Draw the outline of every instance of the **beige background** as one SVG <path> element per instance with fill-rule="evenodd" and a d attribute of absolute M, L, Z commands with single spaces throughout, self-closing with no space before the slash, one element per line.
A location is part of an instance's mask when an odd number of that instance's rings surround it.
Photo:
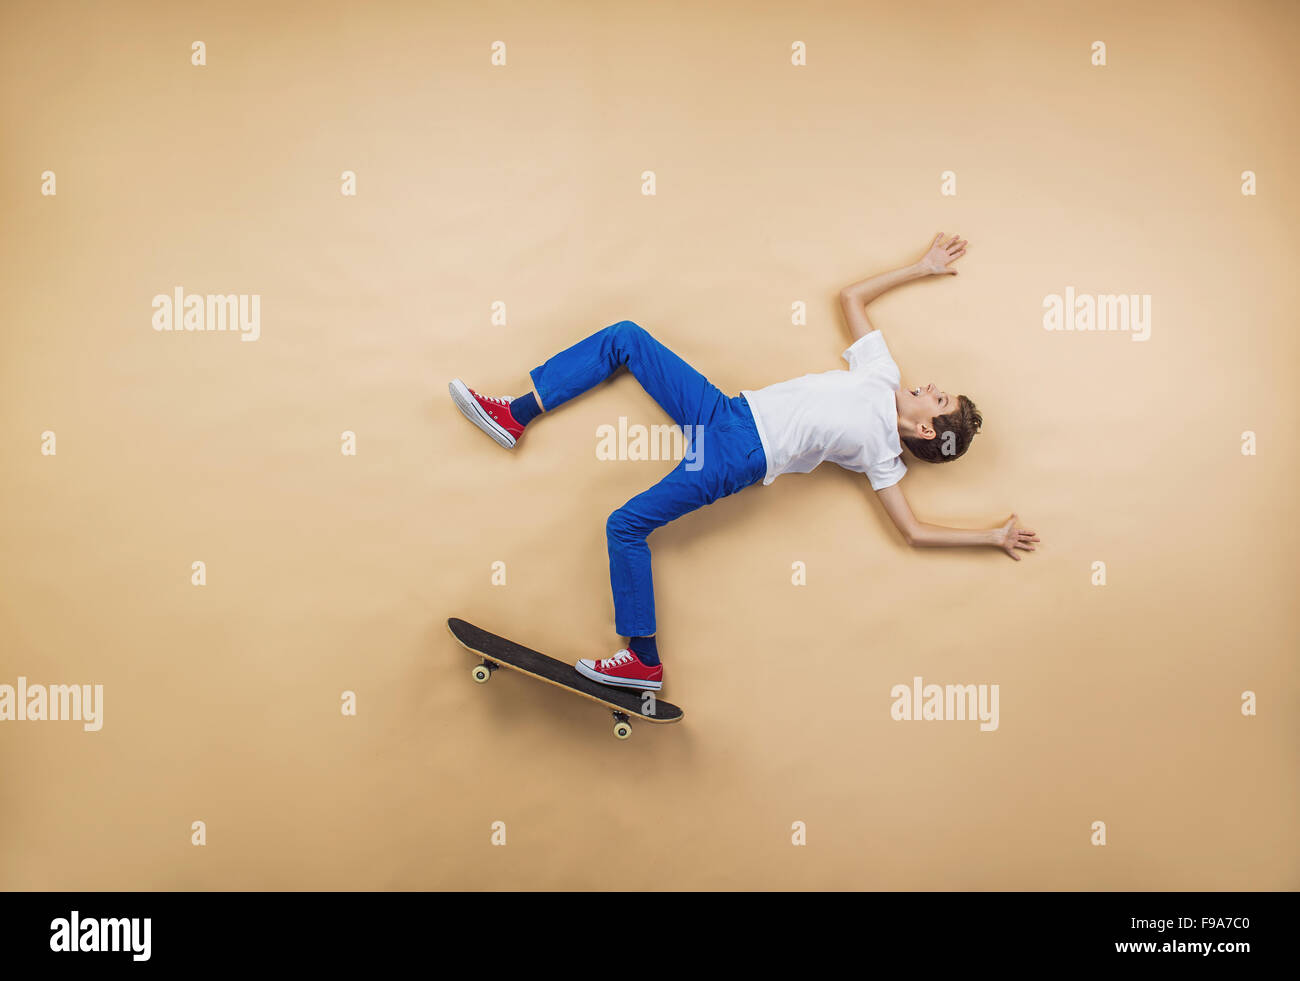
<path fill-rule="evenodd" d="M 0 884 L 2 888 L 475 888 L 1292 889 L 1299 886 L 1295 485 L 1297 7 L 1290 3 L 1157 4 L 570 3 L 115 5 L 39 2 L 3 6 L 3 331 L 0 388 L 0 683 L 104 683 L 106 725 L 0 724 Z M 444 618 L 456 614 L 561 657 L 606 656 L 615 648 L 603 528 L 606 515 L 672 465 L 595 460 L 596 426 L 667 419 L 627 376 L 543 419 L 510 455 L 463 421 L 445 394 L 451 376 L 500 395 L 525 391 L 527 369 L 592 330 L 627 317 L 642 323 L 728 392 L 836 366 L 847 339 L 833 300 L 841 285 L 914 258 L 940 228 L 971 239 L 959 276 L 904 287 L 871 307 L 908 382 L 934 382 L 977 399 L 987 423 L 970 456 L 942 470 L 914 462 L 903 487 L 922 519 L 975 527 L 1018 513 L 1044 543 L 1021 564 L 993 552 L 909 552 L 860 477 L 830 467 L 727 499 L 652 536 L 668 696 L 688 718 L 617 743 L 600 708 L 511 674 L 478 688 Z M 173 289 L 262 294 L 262 338 L 154 333 L 149 300 Z M 1063 290 L 1152 295 L 1152 338 L 1044 332 L 1040 303 Z M 999 683 L 1002 725 L 891 722 L 889 689 L 918 675 L 938 683 Z M 340 692 L 358 692 L 359 717 L 340 716 Z M 809 67 L 789 66 L 791 42 L 807 42 Z M 508 68 L 488 65 L 494 40 L 508 43 Z M 1092 41 L 1108 43 L 1109 65 L 1089 66 Z M 358 197 L 339 194 L 343 170 L 358 172 Z M 189 65 L 191 41 L 207 42 L 207 67 Z M 1238 710 L 1245 689 L 1259 693 L 1258 718 Z M 809 303 L 809 325 L 790 326 L 793 301 Z M 1092 821 L 1107 822 L 1109 845 L 1089 845 Z M 1239 193 L 1245 169 L 1259 173 L 1258 197 Z M 207 821 L 208 846 L 190 846 L 193 820 Z M 190 586 L 192 561 L 207 562 L 209 585 Z M 489 585 L 491 562 L 507 563 L 508 586 Z M 959 195 L 939 196 L 940 173 L 952 169 Z M 508 847 L 488 844 L 495 820 L 507 822 Z M 57 457 L 39 454 L 42 431 L 57 432 Z M 344 429 L 358 433 L 355 459 L 338 451 Z M 38 193 L 43 170 L 57 173 L 57 197 Z M 808 846 L 791 847 L 793 821 L 808 823 Z M 656 171 L 658 196 L 640 195 L 642 171 Z M 1258 433 L 1258 456 L 1241 455 L 1242 431 Z M 792 562 L 807 563 L 808 586 L 790 585 Z M 1109 585 L 1090 585 L 1092 562 L 1106 562 Z M 507 304 L 508 326 L 488 322 L 493 301 Z"/>

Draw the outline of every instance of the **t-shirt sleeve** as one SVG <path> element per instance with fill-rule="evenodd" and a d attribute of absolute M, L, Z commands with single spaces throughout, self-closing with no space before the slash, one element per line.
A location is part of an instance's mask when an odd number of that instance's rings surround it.
<path fill-rule="evenodd" d="M 882 334 L 879 330 L 874 330 L 859 338 L 848 348 L 843 352 L 842 356 L 848 363 L 851 370 L 857 370 L 882 359 L 888 360 L 890 356 Z"/>
<path fill-rule="evenodd" d="M 898 483 L 905 474 L 907 469 L 900 455 L 887 462 L 868 466 L 865 472 L 874 491 L 879 491 Z"/>

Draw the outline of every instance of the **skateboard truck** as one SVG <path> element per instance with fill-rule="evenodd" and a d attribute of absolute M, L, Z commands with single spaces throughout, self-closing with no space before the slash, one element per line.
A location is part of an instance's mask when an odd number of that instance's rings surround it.
<path fill-rule="evenodd" d="M 499 665 L 484 658 L 480 664 L 475 666 L 472 670 L 472 676 L 475 682 L 482 684 L 486 683 L 490 680 L 493 673 L 499 669 Z"/>

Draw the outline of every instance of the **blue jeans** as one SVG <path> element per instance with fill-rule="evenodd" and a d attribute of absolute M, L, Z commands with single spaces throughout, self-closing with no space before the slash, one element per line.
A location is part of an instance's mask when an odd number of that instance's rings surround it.
<path fill-rule="evenodd" d="M 750 408 L 742 395 L 730 398 L 636 323 L 623 321 L 595 333 L 532 370 L 530 376 L 547 412 L 600 383 L 622 366 L 628 368 L 645 390 L 693 441 L 690 453 L 656 485 L 637 495 L 610 515 L 606 527 L 616 629 L 622 636 L 648 636 L 656 632 L 650 549 L 646 540 L 651 531 L 683 515 L 764 479 L 768 465 Z"/>

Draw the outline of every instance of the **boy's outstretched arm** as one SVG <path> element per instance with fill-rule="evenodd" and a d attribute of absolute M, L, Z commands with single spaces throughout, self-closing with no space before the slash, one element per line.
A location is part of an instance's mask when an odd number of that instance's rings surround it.
<path fill-rule="evenodd" d="M 951 268 L 951 263 L 964 254 L 967 242 L 955 235 L 945 243 L 942 233 L 938 233 L 924 256 L 913 264 L 874 276 L 850 285 L 840 291 L 841 306 L 851 335 L 855 341 L 874 329 L 865 314 L 865 306 L 889 290 L 903 283 L 933 275 L 956 274 L 957 270 Z"/>
<path fill-rule="evenodd" d="M 895 484 L 876 492 L 885 509 L 910 546 L 921 547 L 991 546 L 1000 548 L 1015 560 L 1020 561 L 1016 549 L 1031 552 L 1035 550 L 1034 544 L 1040 540 L 1033 531 L 1016 527 L 1017 517 L 1013 514 L 1002 526 L 989 529 L 958 529 L 924 523 L 915 518 L 899 485 Z"/>

